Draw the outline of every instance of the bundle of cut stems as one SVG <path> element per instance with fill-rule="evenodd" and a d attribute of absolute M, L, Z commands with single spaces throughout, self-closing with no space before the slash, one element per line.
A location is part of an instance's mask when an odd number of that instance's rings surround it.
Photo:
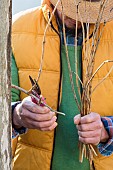
<path fill-rule="evenodd" d="M 86 23 L 86 28 L 84 28 L 84 23 L 83 25 L 82 19 L 80 16 L 79 7 L 79 3 L 75 5 L 76 7 L 76 20 L 75 39 L 75 48 L 77 49 L 77 33 L 78 23 L 77 18 L 78 14 L 80 19 L 81 18 L 81 22 L 83 35 L 83 47 L 84 59 L 83 64 L 85 68 L 85 73 L 83 82 L 78 75 L 78 66 L 77 55 L 77 51 L 76 49 L 75 52 L 75 68 L 76 84 L 78 89 L 78 93 L 81 101 L 79 102 L 74 88 L 73 73 L 71 69 L 70 60 L 69 60 L 67 44 L 66 43 L 66 37 L 64 20 L 63 4 L 62 7 L 62 16 L 63 26 L 64 42 L 66 54 L 67 61 L 68 65 L 70 80 L 72 89 L 74 96 L 74 98 L 80 112 L 81 116 L 84 116 L 90 113 L 91 111 L 91 100 L 92 94 L 96 89 L 109 75 L 113 69 L 113 65 L 105 77 L 92 89 L 92 81 L 97 72 L 101 69 L 103 65 L 109 62 L 113 62 L 113 60 L 107 60 L 102 63 L 96 70 L 94 73 L 95 57 L 95 56 L 104 28 L 104 27 L 106 23 L 105 21 L 102 25 L 101 22 L 101 21 L 106 4 L 108 0 L 101 0 L 101 2 L 99 14 L 96 22 L 94 25 L 94 27 L 92 35 L 92 43 L 89 39 L 90 36 L 89 31 L 89 23 Z M 89 160 L 90 164 L 90 168 L 91 170 L 93 169 L 93 165 L 92 163 L 94 156 L 97 156 L 96 152 L 92 145 L 91 144 L 87 144 L 87 145 L 80 142 L 79 143 L 79 153 L 80 151 L 79 157 L 79 161 L 82 162 L 83 162 L 83 157 L 87 158 Z M 78 84 L 78 80 L 80 82 L 82 89 L 82 94 L 81 96 L 80 88 Z M 101 31 L 100 28 L 100 24 L 101 26 Z"/>
<path fill-rule="evenodd" d="M 109 60 L 105 61 L 97 68 L 95 72 L 94 73 L 95 59 L 95 55 L 101 38 L 104 27 L 106 23 L 102 23 L 104 24 L 102 26 L 101 21 L 106 4 L 108 0 L 101 0 L 101 2 L 99 14 L 97 20 L 96 24 L 95 22 L 92 38 L 92 42 L 90 42 L 89 37 L 89 23 L 87 23 L 86 28 L 86 40 L 84 40 L 83 41 L 85 47 L 84 54 L 85 55 L 84 64 L 86 67 L 86 71 L 83 82 L 82 86 L 82 90 L 81 107 L 81 116 L 83 116 L 89 114 L 91 111 L 91 99 L 93 91 L 108 77 L 111 72 L 113 68 L 112 66 L 111 68 L 107 75 L 96 85 L 95 89 L 92 89 L 92 81 L 97 72 L 99 71 L 104 64 L 109 62 L 113 62 L 113 61 Z M 90 169 L 93 169 L 92 163 L 94 155 L 96 156 L 97 155 L 92 145 L 91 144 L 87 145 L 80 143 L 80 155 L 79 159 L 81 163 L 83 160 L 83 156 L 84 156 L 89 159 L 90 165 Z M 99 29 L 100 25 L 101 25 L 101 29 Z M 86 41 L 86 44 L 85 42 Z"/>

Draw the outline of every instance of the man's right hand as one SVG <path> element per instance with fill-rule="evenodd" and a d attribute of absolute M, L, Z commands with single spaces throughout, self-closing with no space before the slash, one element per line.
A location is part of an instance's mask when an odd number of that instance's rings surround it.
<path fill-rule="evenodd" d="M 25 128 L 34 129 L 38 129 L 42 131 L 50 131 L 54 129 L 57 125 L 56 119 L 58 118 L 56 117 L 54 112 L 50 111 L 50 109 L 46 107 L 39 106 L 31 101 L 31 97 L 26 97 L 22 102 L 22 103 L 17 105 L 14 110 L 13 115 L 13 123 L 16 128 L 27 127 Z"/>

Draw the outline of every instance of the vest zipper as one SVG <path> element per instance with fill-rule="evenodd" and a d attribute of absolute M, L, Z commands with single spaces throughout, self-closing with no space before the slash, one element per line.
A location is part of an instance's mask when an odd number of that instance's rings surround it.
<path fill-rule="evenodd" d="M 57 110 L 59 110 L 60 99 L 61 85 L 62 80 L 61 82 L 62 78 L 62 65 L 61 52 L 61 40 L 59 32 L 55 29 L 51 21 L 52 29 L 59 35 L 60 43 L 60 77 L 59 84 L 58 97 L 57 106 Z M 52 155 L 50 167 L 50 170 L 52 170 L 52 165 L 54 152 L 55 138 L 56 130 L 54 131 L 54 135 L 53 148 Z M 58 116 L 58 115 L 57 114 L 57 116 Z"/>

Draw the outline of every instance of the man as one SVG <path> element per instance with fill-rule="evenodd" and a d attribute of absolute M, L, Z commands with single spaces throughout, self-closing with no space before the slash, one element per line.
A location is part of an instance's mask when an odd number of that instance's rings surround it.
<path fill-rule="evenodd" d="M 39 84 L 43 95 L 46 99 L 47 104 L 56 110 L 57 109 L 65 113 L 65 117 L 59 115 L 57 120 L 56 114 L 46 107 L 39 106 L 32 102 L 30 97 L 26 98 L 25 94 L 21 93 L 19 98 L 19 92 L 13 89 L 12 98 L 13 101 L 18 101 L 22 100 L 22 102 L 17 102 L 13 107 L 13 127 L 19 134 L 14 152 L 13 167 L 14 170 L 33 170 L 37 169 L 42 170 L 68 170 L 81 169 L 89 170 L 89 163 L 85 158 L 83 164 L 79 163 L 79 158 L 78 139 L 84 143 L 97 145 L 103 154 L 108 154 L 109 148 L 109 142 L 112 146 L 111 132 L 106 127 L 106 122 L 105 118 L 100 119 L 103 116 L 113 116 L 113 105 L 112 107 L 113 92 L 112 79 L 113 75 L 107 79 L 107 83 L 102 86 L 95 93 L 92 99 L 92 112 L 88 115 L 81 118 L 76 104 L 74 100 L 69 78 L 69 70 L 68 70 L 64 47 L 61 21 L 62 13 L 57 9 L 57 14 L 53 17 L 51 25 L 48 29 L 46 35 L 45 51 L 43 65 L 43 71 L 40 78 Z M 46 25 L 47 25 L 49 16 L 52 11 L 56 1 L 46 0 L 42 2 L 42 6 L 37 9 L 29 10 L 16 16 L 12 31 L 12 48 L 13 52 L 12 65 L 12 82 L 27 90 L 31 87 L 29 79 L 30 74 L 33 78 L 37 78 L 37 74 L 40 66 L 40 61 L 43 37 Z M 105 27 L 100 45 L 97 54 L 96 65 L 103 62 L 102 57 L 106 60 L 113 56 L 112 45 L 112 38 L 113 34 L 112 30 L 113 22 L 111 21 Z M 75 29 L 76 21 L 67 16 L 66 14 L 65 19 L 68 49 L 70 58 L 71 69 L 74 67 L 74 59 L 73 57 L 75 53 L 73 40 L 75 35 L 73 29 Z M 94 160 L 94 166 L 96 170 L 111 170 L 113 164 L 112 155 L 106 158 L 99 154 Z M 78 54 L 79 74 L 81 77 L 81 65 L 82 61 L 81 54 L 82 41 L 81 30 L 78 37 Z M 78 23 L 78 29 L 80 30 L 82 24 Z M 103 73 L 99 73 L 99 78 L 102 78 Z M 112 118 L 108 117 L 109 121 L 107 121 L 112 123 Z M 59 105 L 59 96 L 61 96 L 61 101 Z M 95 78 L 93 83 L 97 82 L 97 78 Z M 61 83 L 62 85 L 62 95 L 61 94 Z M 73 1 L 69 1 L 70 5 Z M 56 128 L 55 135 L 54 132 L 55 127 Z M 61 47 L 60 44 L 60 40 L 61 38 Z M 109 41 L 106 40 L 108 37 Z M 18 80 L 18 75 L 19 77 L 19 83 Z M 70 17 L 71 10 L 69 14 Z M 62 65 L 59 63 L 62 62 Z M 60 39 L 59 37 L 60 32 Z"/>

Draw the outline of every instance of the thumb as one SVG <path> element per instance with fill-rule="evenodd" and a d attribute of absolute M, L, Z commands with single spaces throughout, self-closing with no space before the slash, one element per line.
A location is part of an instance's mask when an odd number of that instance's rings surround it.
<path fill-rule="evenodd" d="M 80 124 L 81 115 L 79 114 L 75 116 L 74 119 L 74 124 L 76 124 L 76 125 Z"/>

